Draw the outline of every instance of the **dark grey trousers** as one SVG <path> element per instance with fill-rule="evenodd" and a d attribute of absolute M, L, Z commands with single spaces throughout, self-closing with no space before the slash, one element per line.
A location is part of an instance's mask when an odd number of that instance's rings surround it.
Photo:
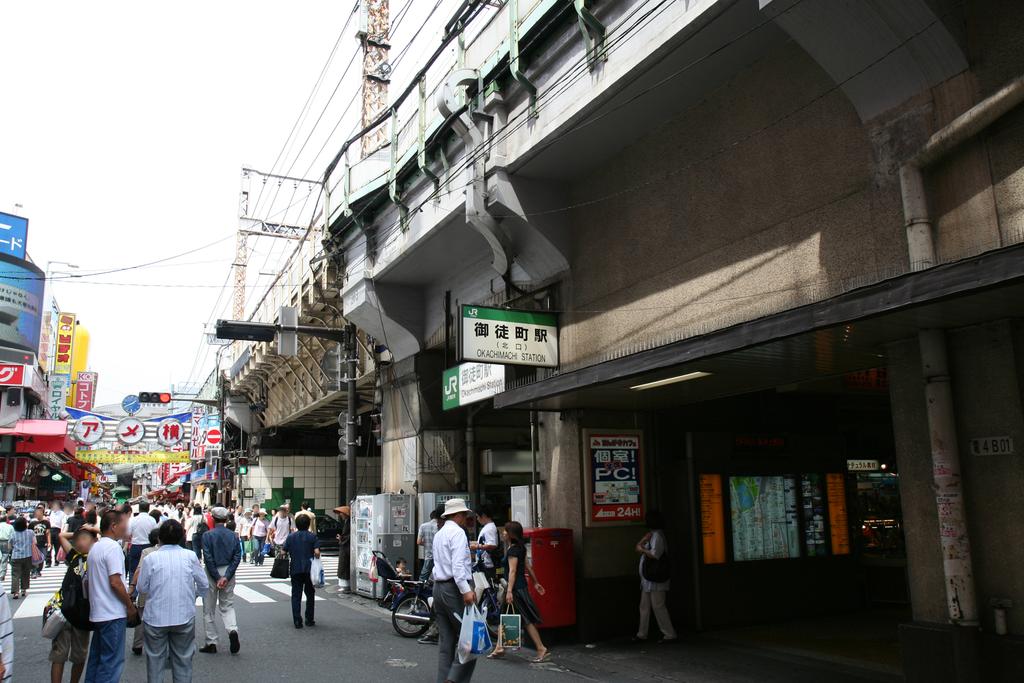
<path fill-rule="evenodd" d="M 448 681 L 456 683 L 467 683 L 471 678 L 477 661 L 473 660 L 466 664 L 459 663 L 456 652 L 461 626 L 461 622 L 455 616 L 461 617 L 465 607 L 462 596 L 455 584 L 451 582 L 435 583 L 433 594 L 435 617 L 439 633 L 439 661 L 437 683 Z"/>

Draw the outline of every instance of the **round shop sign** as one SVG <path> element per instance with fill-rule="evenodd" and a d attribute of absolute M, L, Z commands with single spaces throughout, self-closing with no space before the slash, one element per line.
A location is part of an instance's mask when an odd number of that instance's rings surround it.
<path fill-rule="evenodd" d="M 94 445 L 102 439 L 104 434 L 104 426 L 101 420 L 96 417 L 88 416 L 80 419 L 75 425 L 72 431 L 73 438 L 78 442 L 84 445 Z"/>
<path fill-rule="evenodd" d="M 166 447 L 170 447 L 176 445 L 182 441 L 184 434 L 184 428 L 182 424 L 179 420 L 172 418 L 167 418 L 158 423 L 157 430 L 157 440 L 160 445 Z"/>
<path fill-rule="evenodd" d="M 117 430 L 118 440 L 125 445 L 135 445 L 142 441 L 145 435 L 145 428 L 143 423 L 137 418 L 130 417 L 122 420 L 118 423 Z"/>

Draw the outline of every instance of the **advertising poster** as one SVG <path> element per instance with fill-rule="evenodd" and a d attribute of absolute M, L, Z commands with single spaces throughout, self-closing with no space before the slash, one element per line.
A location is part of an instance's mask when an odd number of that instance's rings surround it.
<path fill-rule="evenodd" d="M 700 474 L 699 479 L 701 514 L 701 527 L 704 564 L 719 564 L 726 562 L 724 513 L 722 483 L 722 476 L 718 474 Z"/>
<path fill-rule="evenodd" d="M 808 557 L 827 556 L 826 512 L 822 478 L 819 474 L 803 474 L 801 478 L 801 488 L 804 541 Z"/>
<path fill-rule="evenodd" d="M 789 477 L 775 476 L 736 476 L 729 479 L 733 550 L 733 558 L 737 561 L 789 558 L 800 557 L 799 531 L 797 521 L 797 509 L 795 480 Z"/>
<path fill-rule="evenodd" d="M 845 484 L 845 478 L 843 474 L 837 473 L 826 474 L 826 491 L 830 521 L 832 554 L 837 555 L 845 555 L 850 554 L 850 539 L 848 515 L 846 503 Z"/>
<path fill-rule="evenodd" d="M 642 523 L 644 514 L 643 506 L 642 461 L 642 432 L 637 430 L 596 431 L 586 430 L 583 435 L 587 446 L 586 477 L 589 512 L 586 520 L 590 526 Z"/>
<path fill-rule="evenodd" d="M 45 274 L 38 268 L 26 261 L 0 253 L 0 345 L 37 353 L 39 349 L 43 307 L 43 293 L 45 282 Z"/>
<path fill-rule="evenodd" d="M 56 341 L 54 351 L 54 366 L 53 373 L 57 375 L 64 375 L 70 377 L 72 366 L 72 357 L 76 316 L 72 313 L 62 313 L 58 316 Z"/>

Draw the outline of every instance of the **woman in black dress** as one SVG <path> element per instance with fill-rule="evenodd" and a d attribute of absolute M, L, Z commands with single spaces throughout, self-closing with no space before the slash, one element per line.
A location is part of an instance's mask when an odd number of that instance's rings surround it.
<path fill-rule="evenodd" d="M 523 539 L 523 527 L 519 522 L 511 521 L 506 524 L 503 531 L 506 553 L 503 563 L 508 585 L 506 592 L 506 603 L 513 606 L 520 616 L 522 624 L 535 646 L 538 656 L 531 661 L 535 663 L 547 662 L 551 656 L 551 652 L 542 642 L 536 625 L 541 623 L 539 612 L 529 593 L 527 577 L 533 582 L 534 588 L 539 595 L 545 595 L 545 589 L 537 580 L 527 556 L 526 548 Z M 500 645 L 488 656 L 492 658 L 500 658 L 504 656 L 504 650 Z"/>

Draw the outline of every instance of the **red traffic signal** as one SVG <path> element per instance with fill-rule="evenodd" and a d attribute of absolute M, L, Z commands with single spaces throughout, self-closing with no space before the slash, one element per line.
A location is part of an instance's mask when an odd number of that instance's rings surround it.
<path fill-rule="evenodd" d="M 169 404 L 172 400 L 172 395 L 168 392 L 139 392 L 138 396 L 141 404 Z"/>

